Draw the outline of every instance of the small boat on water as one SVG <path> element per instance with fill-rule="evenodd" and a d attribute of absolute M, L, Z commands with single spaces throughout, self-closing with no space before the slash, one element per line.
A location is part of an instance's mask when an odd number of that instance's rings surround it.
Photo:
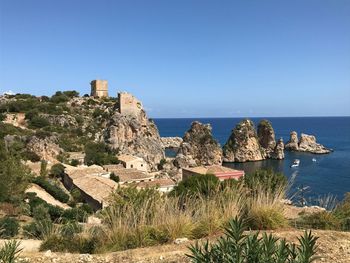
<path fill-rule="evenodd" d="M 315 162 L 317 161 L 316 158 L 312 158 L 312 161 Z"/>
<path fill-rule="evenodd" d="M 289 167 L 298 167 L 300 163 L 300 160 L 299 159 L 295 159 L 293 162 L 293 164 Z"/>

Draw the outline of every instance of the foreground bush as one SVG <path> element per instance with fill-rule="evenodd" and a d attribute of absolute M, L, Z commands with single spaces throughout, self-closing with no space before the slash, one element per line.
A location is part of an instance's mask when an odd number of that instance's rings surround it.
<path fill-rule="evenodd" d="M 225 236 L 220 238 L 216 244 L 209 244 L 208 240 L 204 245 L 195 244 L 189 247 L 191 253 L 187 255 L 194 263 L 212 263 L 210 262 L 235 263 L 262 262 L 275 263 L 310 263 L 316 260 L 315 254 L 317 249 L 316 242 L 318 238 L 313 236 L 310 232 L 305 232 L 303 236 L 299 238 L 299 247 L 294 244 L 289 244 L 283 239 L 281 240 L 265 233 L 259 239 L 259 233 L 248 235 L 244 235 L 245 226 L 242 220 L 234 218 L 225 229 Z"/>

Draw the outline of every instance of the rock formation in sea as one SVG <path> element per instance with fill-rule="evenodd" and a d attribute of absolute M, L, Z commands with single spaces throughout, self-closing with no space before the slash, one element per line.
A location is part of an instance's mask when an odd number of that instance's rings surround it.
<path fill-rule="evenodd" d="M 276 146 L 276 143 L 274 130 L 270 121 L 266 120 L 262 120 L 258 125 L 257 133 L 258 137 L 259 143 L 261 146 L 265 151 L 265 156 L 266 158 L 270 158 L 273 153 Z"/>
<path fill-rule="evenodd" d="M 174 163 L 178 168 L 187 167 L 197 166 L 202 165 L 207 165 L 222 164 L 222 150 L 220 144 L 213 138 L 212 133 L 212 127 L 208 124 L 203 124 L 195 120 L 192 124 L 189 130 L 184 134 L 183 141 L 180 146 L 176 157 Z"/>
<path fill-rule="evenodd" d="M 285 144 L 285 149 L 291 151 L 308 152 L 316 154 L 326 154 L 331 152 L 332 150 L 318 143 L 317 144 L 316 138 L 315 136 L 302 133 L 301 132 L 300 139 L 298 139 L 297 132 L 293 131 L 290 134 L 290 139 L 286 145 Z"/>
<path fill-rule="evenodd" d="M 226 162 L 236 162 L 257 161 L 265 159 L 265 151 L 261 145 L 255 129 L 254 124 L 251 120 L 246 119 L 237 124 L 223 148 L 223 160 Z"/>
<path fill-rule="evenodd" d="M 233 129 L 231 134 L 223 149 L 224 158 L 222 159 L 226 162 L 238 162 L 257 161 L 270 158 L 273 159 L 284 159 L 284 144 L 282 138 L 276 143 L 274 130 L 270 121 L 266 120 L 259 121 L 257 132 L 255 129 L 254 124 L 251 120 L 243 120 Z"/>
<path fill-rule="evenodd" d="M 270 157 L 270 158 L 280 160 L 284 159 L 284 143 L 282 138 L 280 138 L 276 144 L 276 145 L 273 152 Z"/>
<path fill-rule="evenodd" d="M 120 154 L 131 154 L 143 158 L 148 163 L 151 170 L 157 170 L 157 166 L 161 160 L 165 158 L 164 151 L 160 136 L 157 127 L 153 121 L 147 118 L 146 114 L 142 107 L 142 104 L 134 97 L 130 94 L 126 93 L 121 93 L 117 104 L 115 108 L 116 110 L 110 119 L 104 131 L 104 141 L 114 149 L 118 150 Z"/>

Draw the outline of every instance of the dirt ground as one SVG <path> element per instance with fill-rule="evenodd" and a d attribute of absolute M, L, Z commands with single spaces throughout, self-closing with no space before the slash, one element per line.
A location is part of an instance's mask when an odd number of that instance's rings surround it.
<path fill-rule="evenodd" d="M 117 262 L 144 263 L 148 262 L 152 263 L 165 262 L 163 263 L 178 262 L 191 262 L 185 255 L 188 251 L 187 246 L 194 242 L 194 241 L 184 243 L 179 245 L 173 244 L 142 248 L 111 253 L 95 255 L 77 254 L 47 252 L 38 252 L 40 242 L 35 240 L 27 240 L 22 243 L 25 248 L 21 255 L 21 259 L 17 262 L 36 262 L 41 263 L 48 262 L 63 263 L 67 262 L 72 263 L 94 262 L 98 263 Z M 350 232 L 326 231 L 317 230 L 312 232 L 319 237 L 318 244 L 318 255 L 323 257 L 315 262 L 340 263 L 350 263 Z M 285 238 L 290 242 L 297 242 L 297 238 L 304 233 L 300 230 L 280 230 L 278 231 L 269 231 L 278 237 Z"/>

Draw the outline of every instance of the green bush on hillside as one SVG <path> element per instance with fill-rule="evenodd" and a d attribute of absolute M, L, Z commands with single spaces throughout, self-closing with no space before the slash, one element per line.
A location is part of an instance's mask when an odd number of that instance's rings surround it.
<path fill-rule="evenodd" d="M 90 142 L 85 145 L 85 162 L 87 165 L 91 165 L 95 164 L 97 165 L 114 164 L 118 163 L 118 161 L 116 157 L 116 153 L 109 148 L 105 143 L 98 143 Z"/>
<path fill-rule="evenodd" d="M 64 203 L 67 203 L 69 200 L 69 195 L 64 192 L 60 187 L 56 185 L 51 183 L 41 176 L 40 176 L 33 179 L 33 183 L 34 183 L 42 187 L 43 188 L 50 194 L 58 200 Z"/>
<path fill-rule="evenodd" d="M 17 235 L 19 230 L 19 224 L 17 219 L 10 217 L 5 217 L 0 219 L 0 237 L 3 238 L 9 238 L 13 237 Z"/>

